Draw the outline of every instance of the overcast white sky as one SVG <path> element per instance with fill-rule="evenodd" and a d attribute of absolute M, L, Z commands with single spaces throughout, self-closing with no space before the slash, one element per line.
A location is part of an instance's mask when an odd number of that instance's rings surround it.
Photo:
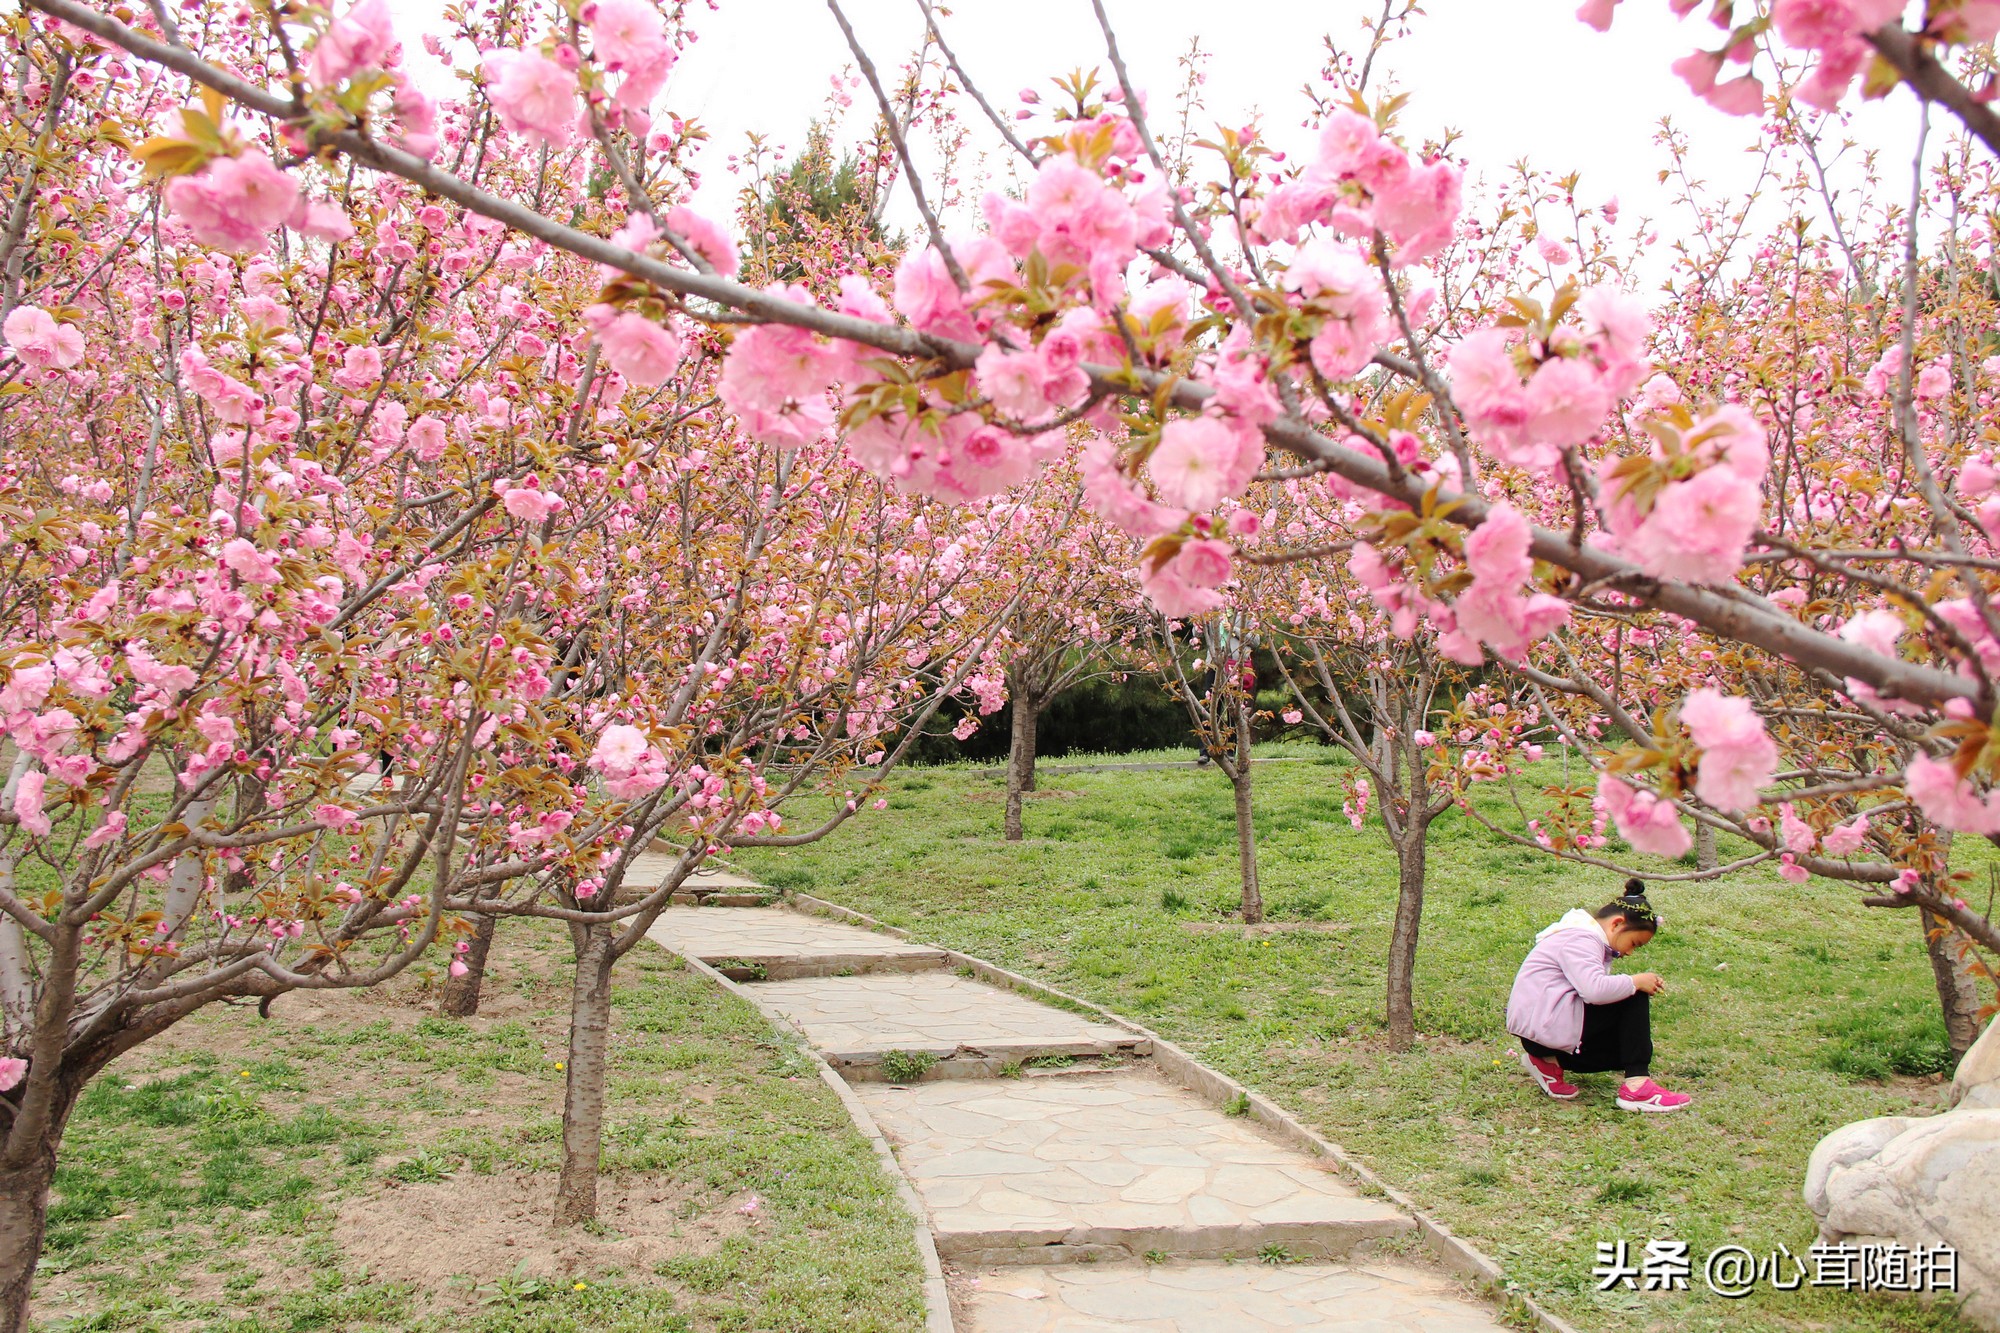
<path fill-rule="evenodd" d="M 1651 215 L 1679 230 L 1657 176 L 1666 159 L 1652 140 L 1664 112 L 1692 137 L 1704 178 L 1739 192 L 1751 181 L 1755 122 L 1716 114 L 1692 98 L 1668 67 L 1673 59 L 1714 37 L 1699 18 L 1678 23 L 1659 0 L 1623 4 L 1611 33 L 1599 35 L 1574 19 L 1576 0 L 1429 0 L 1412 36 L 1392 47 L 1387 62 L 1400 87 L 1414 95 L 1402 123 L 1412 141 L 1450 127 L 1464 132 L 1460 148 L 1475 170 L 1493 177 L 1523 157 L 1554 173 L 1580 170 L 1579 200 L 1589 205 L 1617 195 L 1628 217 Z M 692 22 L 701 38 L 679 63 L 660 101 L 662 108 L 703 121 L 713 135 L 699 205 L 726 216 L 734 190 L 724 162 L 753 130 L 796 148 L 810 119 L 824 109 L 831 76 L 851 61 L 825 0 L 714 0 L 714 13 L 696 2 Z M 1212 119 L 1238 122 L 1259 111 L 1272 135 L 1294 135 L 1306 105 L 1300 88 L 1315 77 L 1323 59 L 1322 33 L 1355 46 L 1364 13 L 1380 12 L 1377 0 L 1106 0 L 1128 62 L 1156 111 L 1169 106 L 1177 83 L 1176 59 L 1196 34 L 1211 55 L 1206 96 Z M 1013 109 L 1018 91 L 1080 66 L 1107 65 L 1089 0 L 957 0 L 943 27 L 969 73 L 1004 111 Z M 920 39 L 922 19 L 914 0 L 845 0 L 848 12 L 878 65 L 891 72 Z M 1849 132 L 1896 161 L 1886 180 L 1905 180 L 1915 121 L 1913 99 L 1900 94 L 1859 111 Z M 402 0 L 404 37 L 414 38 L 440 0 Z M 872 107 L 866 88 L 856 91 L 850 130 L 858 135 Z"/>

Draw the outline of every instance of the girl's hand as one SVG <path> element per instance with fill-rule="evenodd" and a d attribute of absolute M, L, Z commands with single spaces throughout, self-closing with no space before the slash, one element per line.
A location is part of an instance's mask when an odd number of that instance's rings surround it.
<path fill-rule="evenodd" d="M 1650 972 L 1633 975 L 1633 980 L 1638 991 L 1656 995 L 1664 992 L 1664 983 L 1661 977 Z"/>

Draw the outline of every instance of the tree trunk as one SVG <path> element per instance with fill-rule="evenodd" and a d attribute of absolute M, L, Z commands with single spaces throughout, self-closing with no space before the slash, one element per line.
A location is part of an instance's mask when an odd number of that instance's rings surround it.
<path fill-rule="evenodd" d="M 571 1026 L 566 1071 L 562 1162 L 553 1219 L 557 1226 L 576 1225 L 596 1218 L 598 1172 L 600 1168 L 608 1043 L 614 928 L 607 925 L 584 926 L 585 943 L 578 953 L 573 982 Z"/>
<path fill-rule="evenodd" d="M 25 1333 L 29 1326 L 29 1302 L 36 1269 L 43 1247 L 49 1196 L 65 1126 L 91 1071 L 72 1077 L 59 1073 L 39 1141 L 21 1144 L 0 1133 L 0 1145 L 9 1155 L 0 1167 L 0 1333 Z M 27 1086 L 22 1084 L 0 1098 L 7 1105 L 6 1127 L 12 1127 Z"/>
<path fill-rule="evenodd" d="M 1259 885 L 1250 772 L 1249 764 L 1243 763 L 1240 777 L 1234 783 L 1235 810 L 1241 879 L 1241 914 L 1245 924 L 1258 924 L 1264 920 L 1264 912 Z"/>
<path fill-rule="evenodd" d="M 1023 839 L 1023 794 L 1036 789 L 1035 771 L 1038 724 L 1037 701 L 1023 690 L 1012 698 L 1012 721 L 1005 815 L 1005 840 L 1016 841 Z"/>
<path fill-rule="evenodd" d="M 1697 821 L 1696 828 L 1695 847 L 1698 869 L 1704 871 L 1714 870 L 1719 865 L 1715 827 L 1704 822 Z"/>
<path fill-rule="evenodd" d="M 1399 870 L 1399 890 L 1387 969 L 1386 1007 L 1389 1047 L 1395 1051 L 1409 1051 L 1414 1041 L 1414 974 L 1425 886 L 1427 829 L 1415 822 L 1406 828 L 1397 847 Z"/>
<path fill-rule="evenodd" d="M 1979 1000 L 1975 977 L 1963 952 L 1958 932 L 1947 922 L 1920 908 L 1919 913 L 1954 1061 L 1963 1056 L 1980 1035 Z"/>
<path fill-rule="evenodd" d="M 49 1192 L 56 1165 L 56 1143 L 47 1143 L 34 1159 L 16 1170 L 0 1170 L 0 1333 L 24 1333 L 27 1329 L 30 1291 L 43 1243 Z"/>
<path fill-rule="evenodd" d="M 474 932 L 469 942 L 468 950 L 461 960 L 466 969 L 465 975 L 455 977 L 448 976 L 442 990 L 439 1010 L 445 1015 L 464 1018 L 475 1015 L 478 1010 L 487 958 L 497 924 L 497 917 L 489 914 L 476 914 Z"/>
<path fill-rule="evenodd" d="M 1232 772 L 1242 885 L 1241 910 L 1245 924 L 1258 924 L 1264 920 L 1264 912 L 1259 882 L 1252 799 L 1252 739 L 1249 701 L 1239 693 L 1235 709 L 1235 759 Z"/>

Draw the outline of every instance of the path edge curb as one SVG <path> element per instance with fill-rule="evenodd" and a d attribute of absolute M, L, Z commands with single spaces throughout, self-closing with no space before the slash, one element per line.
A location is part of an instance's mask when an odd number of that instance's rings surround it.
<path fill-rule="evenodd" d="M 798 1024 L 763 1007 L 742 986 L 698 958 L 651 939 L 652 943 L 681 960 L 688 968 L 749 1005 L 774 1026 L 790 1031 L 803 1051 L 812 1061 L 822 1081 L 834 1091 L 858 1131 L 867 1139 L 894 1184 L 897 1197 L 910 1219 L 925 1275 L 923 1285 L 926 1318 L 925 1333 L 958 1333 L 953 1317 L 946 1280 L 927 1213 L 883 1133 L 863 1103 L 830 1064 L 818 1053 Z M 703 909 L 721 911 L 727 908 Z"/>
<path fill-rule="evenodd" d="M 1545 1333 L 1579 1333 L 1576 1328 L 1518 1289 L 1510 1288 L 1504 1271 L 1494 1260 L 1424 1211 L 1407 1195 L 1273 1101 L 1209 1066 L 1158 1034 L 1107 1009 L 972 955 L 944 948 L 948 962 L 997 985 L 1081 1009 L 1151 1041 L 1154 1062 L 1188 1089 L 1221 1104 L 1242 1096 L 1257 1120 L 1310 1154 L 1333 1162 L 1341 1171 L 1409 1213 L 1432 1253 L 1451 1271 L 1475 1283 L 1500 1304 L 1504 1315 L 1509 1304 L 1528 1314 Z M 841 920 L 905 940 L 915 939 L 912 933 L 836 903 L 797 891 L 787 891 L 786 900 L 803 912 Z"/>

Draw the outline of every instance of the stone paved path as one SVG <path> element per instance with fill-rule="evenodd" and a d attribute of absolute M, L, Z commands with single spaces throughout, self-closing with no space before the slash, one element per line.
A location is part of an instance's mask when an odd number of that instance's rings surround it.
<path fill-rule="evenodd" d="M 929 1210 L 940 1254 L 976 1262 L 1003 1262 L 1007 1251 L 1055 1245 L 1100 1259 L 1141 1259 L 1151 1250 L 1193 1257 L 1254 1257 L 1268 1245 L 1281 1245 L 1294 1257 L 1340 1255 L 1362 1240 L 1407 1232 L 1411 1221 L 1387 1203 L 1362 1198 L 1335 1175 L 1266 1138 L 1250 1121 L 1235 1118 L 1147 1069 L 1075 1077 L 858 1087 L 857 1092 L 892 1142 Z"/>
<path fill-rule="evenodd" d="M 737 961 L 764 969 L 765 980 L 834 976 L 845 972 L 930 970 L 945 962 L 945 951 L 907 943 L 881 934 L 780 908 L 736 908 L 711 910 L 669 910 L 656 925 L 650 936 L 668 948 L 695 956 L 712 965 Z"/>
<path fill-rule="evenodd" d="M 1438 1273 L 1375 1262 L 1367 1242 L 1411 1232 L 1415 1222 L 1391 1204 L 1362 1196 L 1316 1158 L 1294 1149 L 1153 1069 L 1149 1042 L 1135 1034 L 945 970 L 944 952 L 789 909 L 704 906 L 670 908 L 650 933 L 664 947 L 709 963 L 752 964 L 767 978 L 744 988 L 770 1016 L 792 1022 L 845 1078 L 891 1144 L 925 1209 L 940 1253 L 961 1270 L 961 1333 L 1251 1333 L 1267 1329 L 1346 1330 L 1350 1333 L 1503 1333 L 1491 1310 Z M 925 1070 L 908 1085 L 885 1082 L 883 1060 L 896 1052 L 899 1075 Z M 1097 1062 L 1065 1069 L 1065 1056 Z"/>
<path fill-rule="evenodd" d="M 970 1323 L 977 1333 L 1081 1333 L 1115 1329 L 1125 1333 L 1259 1333 L 1263 1330 L 1338 1329 L 1346 1333 L 1490 1333 L 1499 1327 L 1485 1308 L 1466 1299 L 1449 1279 L 1417 1269 L 1370 1263 L 1362 1266 L 1203 1264 L 1179 1265 L 1095 1265 L 1001 1270 L 982 1277 L 970 1300 Z"/>
<path fill-rule="evenodd" d="M 908 974 L 878 974 L 769 982 L 755 992 L 762 1004 L 797 1023 L 835 1067 L 876 1065 L 888 1051 L 902 1051 L 947 1060 L 962 1053 L 1010 1062 L 1053 1056 L 1099 1056 L 1142 1049 L 1146 1043 L 1123 1029 L 1085 1019 L 948 972 L 937 970 Z"/>

